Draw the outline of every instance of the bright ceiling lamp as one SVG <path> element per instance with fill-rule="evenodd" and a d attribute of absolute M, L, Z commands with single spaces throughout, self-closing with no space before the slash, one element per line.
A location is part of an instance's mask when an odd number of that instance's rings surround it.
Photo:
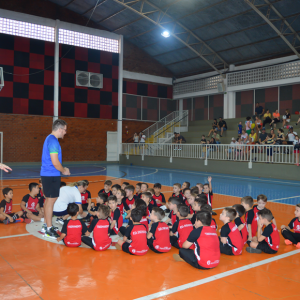
<path fill-rule="evenodd" d="M 161 34 L 162 36 L 166 38 L 170 37 L 170 32 L 166 30 L 165 32 L 164 30 Z"/>

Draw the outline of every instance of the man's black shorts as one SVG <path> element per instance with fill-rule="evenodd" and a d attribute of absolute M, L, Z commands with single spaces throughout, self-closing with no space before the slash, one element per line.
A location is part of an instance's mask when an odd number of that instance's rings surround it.
<path fill-rule="evenodd" d="M 260 242 L 259 242 L 256 248 L 257 249 L 258 249 L 264 252 L 264 253 L 271 254 L 275 254 L 278 252 L 274 250 L 268 245 L 268 244 L 265 240 Z"/>
<path fill-rule="evenodd" d="M 41 176 L 42 183 L 43 187 L 43 191 L 46 198 L 57 198 L 59 195 L 61 180 L 61 176 Z"/>

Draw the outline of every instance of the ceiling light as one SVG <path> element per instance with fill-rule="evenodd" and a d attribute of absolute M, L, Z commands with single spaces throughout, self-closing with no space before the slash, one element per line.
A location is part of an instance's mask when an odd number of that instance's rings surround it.
<path fill-rule="evenodd" d="M 170 32 L 169 31 L 165 31 L 161 33 L 162 36 L 166 38 L 170 37 Z"/>

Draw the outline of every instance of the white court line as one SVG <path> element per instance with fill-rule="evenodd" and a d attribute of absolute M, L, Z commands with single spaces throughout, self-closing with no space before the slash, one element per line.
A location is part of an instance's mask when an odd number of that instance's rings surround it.
<path fill-rule="evenodd" d="M 154 299 L 172 294 L 181 291 L 194 287 L 202 285 L 206 283 L 214 281 L 219 279 L 251 269 L 259 266 L 279 260 L 300 253 L 300 250 L 296 250 L 280 255 L 254 263 L 235 269 L 228 271 L 209 277 L 196 281 L 163 291 L 146 296 L 134 299 L 137 300 L 147 300 Z"/>
<path fill-rule="evenodd" d="M 13 235 L 0 237 L 0 239 L 4 239 L 9 238 L 19 237 L 31 235 L 30 233 L 24 233 L 26 234 Z"/>

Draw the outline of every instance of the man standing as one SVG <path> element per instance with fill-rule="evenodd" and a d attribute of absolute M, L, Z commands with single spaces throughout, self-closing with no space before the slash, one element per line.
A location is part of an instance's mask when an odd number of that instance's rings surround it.
<path fill-rule="evenodd" d="M 42 181 L 43 189 L 44 194 L 46 199 L 44 205 L 44 216 L 46 224 L 43 225 L 43 231 L 45 231 L 45 237 L 56 239 L 59 237 L 52 225 L 53 206 L 59 195 L 61 179 L 61 173 L 64 175 L 70 175 L 69 169 L 62 166 L 62 153 L 60 145 L 58 141 L 59 138 L 63 139 L 64 135 L 66 134 L 67 128 L 67 123 L 63 120 L 57 119 L 52 126 L 52 133 L 46 137 L 43 147 L 41 172 L 40 173 Z"/>
<path fill-rule="evenodd" d="M 263 117 L 264 113 L 264 109 L 263 107 L 258 104 L 260 103 L 256 103 L 255 111 L 255 115 L 252 116 L 252 117 L 255 122 L 256 116 L 260 119 Z"/>

